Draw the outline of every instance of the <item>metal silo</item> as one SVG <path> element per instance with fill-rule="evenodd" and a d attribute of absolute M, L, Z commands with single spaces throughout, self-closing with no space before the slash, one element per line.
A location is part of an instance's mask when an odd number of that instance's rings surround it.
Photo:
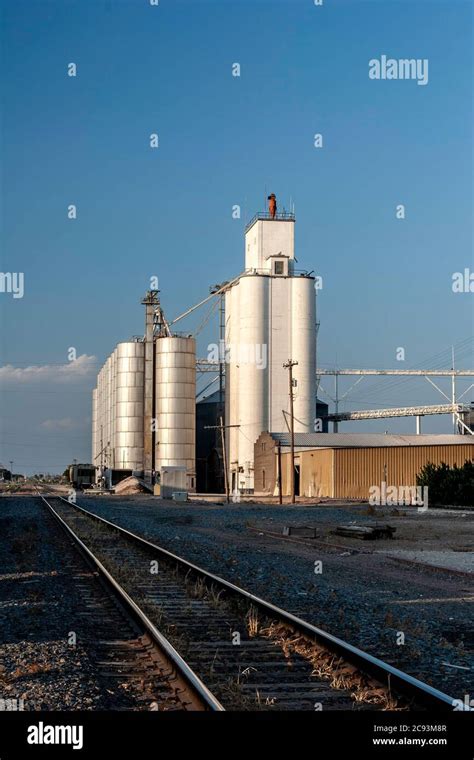
<path fill-rule="evenodd" d="M 227 425 L 226 434 L 226 440 L 227 452 L 232 453 L 228 463 L 229 472 L 234 473 L 230 478 L 230 486 L 233 491 L 237 484 L 236 468 L 238 464 L 239 438 L 239 428 L 235 426 L 240 424 L 239 411 L 239 367 L 232 353 L 234 347 L 239 344 L 240 326 L 240 298 L 239 283 L 225 292 L 225 312 L 226 316 L 225 331 L 225 344 L 228 351 L 230 360 L 226 365 L 225 394 L 226 408 L 225 412 Z"/>
<path fill-rule="evenodd" d="M 98 426 L 98 434 L 99 450 L 101 453 L 99 459 L 101 465 L 103 462 L 103 444 L 104 436 L 105 414 L 105 363 L 101 369 L 99 377 L 99 392 L 98 409 L 99 413 Z"/>
<path fill-rule="evenodd" d="M 100 460 L 101 440 L 100 434 L 102 421 L 102 368 L 97 377 L 96 407 L 96 422 L 95 429 L 96 449 L 93 462 L 96 466 L 100 466 L 101 462 Z"/>
<path fill-rule="evenodd" d="M 98 467 L 102 467 L 107 465 L 107 457 L 106 446 L 108 441 L 107 436 L 108 397 L 108 385 L 107 381 L 108 375 L 108 359 L 102 367 L 97 378 L 96 402 L 95 433 L 95 450 L 93 464 Z"/>
<path fill-rule="evenodd" d="M 114 467 L 120 469 L 143 470 L 143 417 L 144 344 L 140 342 L 129 342 L 118 343 L 116 350 L 115 375 L 114 381 L 115 415 L 114 427 L 115 433 L 115 455 Z"/>
<path fill-rule="evenodd" d="M 316 409 L 316 342 L 315 338 L 316 310 L 314 281 L 312 277 L 300 277 L 291 278 L 291 359 L 298 361 L 298 365 L 293 368 L 293 376 L 296 381 L 296 385 L 294 389 L 294 426 L 295 432 L 313 432 Z"/>
<path fill-rule="evenodd" d="M 269 407 L 268 378 L 269 308 L 269 286 L 270 278 L 260 275 L 242 276 L 236 291 L 240 294 L 239 315 L 240 329 L 239 342 L 236 347 L 234 361 L 239 367 L 239 426 L 236 430 L 238 435 L 238 458 L 244 474 L 239 474 L 238 486 L 247 489 L 253 488 L 253 474 L 254 444 L 261 432 L 268 429 L 268 411 Z M 265 357 L 265 365 L 259 360 Z"/>
<path fill-rule="evenodd" d="M 98 404 L 98 389 L 94 388 L 92 394 L 92 456 L 91 461 L 96 467 L 98 463 L 97 457 L 99 450 L 97 443 Z"/>
<path fill-rule="evenodd" d="M 109 356 L 105 365 L 105 421 L 103 433 L 105 450 L 104 451 L 104 462 L 107 467 L 112 467 L 110 448 L 111 444 L 111 423 L 113 411 L 111 401 L 111 357 Z"/>
<path fill-rule="evenodd" d="M 109 456 L 108 458 L 110 467 L 115 468 L 115 449 L 116 427 L 116 395 L 117 381 L 116 377 L 117 373 L 117 348 L 115 348 L 110 357 L 111 362 L 110 369 L 110 400 L 111 416 L 108 442 L 110 440 L 109 452 Z"/>
<path fill-rule="evenodd" d="M 190 479 L 195 477 L 195 416 L 196 376 L 195 372 L 196 352 L 195 339 L 190 337 L 173 337 L 158 337 L 155 346 L 156 367 L 155 382 L 155 407 L 156 427 L 155 468 L 157 472 L 167 466 L 185 466 Z M 193 487 L 193 483 L 189 480 L 189 487 Z"/>

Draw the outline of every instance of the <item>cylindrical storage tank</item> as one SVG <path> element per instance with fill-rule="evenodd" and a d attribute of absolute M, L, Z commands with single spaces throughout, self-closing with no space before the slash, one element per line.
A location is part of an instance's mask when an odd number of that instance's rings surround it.
<path fill-rule="evenodd" d="M 104 461 L 103 444 L 104 435 L 103 433 L 105 416 L 104 414 L 105 400 L 104 381 L 105 375 L 104 365 L 99 375 L 98 394 L 98 422 L 97 426 L 98 446 L 98 463 L 101 467 Z"/>
<path fill-rule="evenodd" d="M 155 405 L 156 427 L 155 466 L 156 472 L 166 466 L 185 466 L 189 476 L 195 478 L 195 447 L 196 349 L 195 339 L 190 337 L 164 337 L 156 339 L 155 352 L 156 363 L 155 386 Z M 193 484 L 189 479 L 189 488 Z"/>
<path fill-rule="evenodd" d="M 101 405 L 102 403 L 101 386 L 102 371 L 100 371 L 97 378 L 97 400 L 96 407 L 97 411 L 96 420 L 96 453 L 95 451 L 96 460 L 95 462 L 96 466 L 100 466 L 101 463 L 100 454 L 101 445 L 100 440 L 101 418 Z"/>
<path fill-rule="evenodd" d="M 239 487 L 243 484 L 243 489 L 253 489 L 253 476 L 254 444 L 261 432 L 268 429 L 268 342 L 269 320 L 269 277 L 254 275 L 241 277 L 237 291 L 240 291 L 239 307 L 240 311 L 240 328 L 237 345 L 235 345 L 235 360 L 239 367 L 239 426 L 237 430 L 239 435 L 238 455 L 240 466 L 244 468 L 243 476 L 239 474 Z"/>
<path fill-rule="evenodd" d="M 291 279 L 292 296 L 291 321 L 291 359 L 299 364 L 293 368 L 293 378 L 297 381 L 294 390 L 294 426 L 295 432 L 313 432 L 316 407 L 316 356 L 315 333 L 316 313 L 314 279 L 307 277 L 296 277 Z"/>
<path fill-rule="evenodd" d="M 144 418 L 143 399 L 144 367 L 144 343 L 131 341 L 118 344 L 116 349 L 115 380 L 115 468 L 120 469 L 143 470 L 143 422 Z"/>
<path fill-rule="evenodd" d="M 110 435 L 110 420 L 112 412 L 110 401 L 110 355 L 105 363 L 104 380 L 104 396 L 105 400 L 104 419 L 104 463 L 106 467 L 110 467 L 110 448 L 111 444 Z"/>
<path fill-rule="evenodd" d="M 111 355 L 111 411 L 110 440 L 109 462 L 111 467 L 115 468 L 115 462 L 116 458 L 115 453 L 116 443 L 115 445 L 116 437 L 116 388 L 117 380 L 116 382 L 117 360 L 117 349 L 116 347 Z"/>
<path fill-rule="evenodd" d="M 225 303 L 225 341 L 226 353 L 229 359 L 225 369 L 225 395 L 226 399 L 225 424 L 229 426 L 240 424 L 239 413 L 239 367 L 235 357 L 235 345 L 239 343 L 240 321 L 240 314 L 239 301 L 240 295 L 239 284 L 238 282 L 226 292 Z M 227 467 L 229 478 L 229 485 L 232 490 L 239 485 L 236 478 L 232 479 L 231 473 L 237 471 L 239 456 L 239 427 L 228 427 L 226 431 Z"/>
<path fill-rule="evenodd" d="M 97 467 L 98 462 L 96 459 L 98 454 L 97 437 L 98 408 L 98 390 L 96 387 L 92 392 L 92 454 L 91 463 Z"/>
<path fill-rule="evenodd" d="M 104 363 L 99 374 L 98 391 L 98 409 L 97 432 L 97 442 L 98 448 L 97 452 L 98 458 L 97 464 L 102 467 L 105 463 L 105 455 L 104 448 L 106 441 L 106 415 L 105 411 L 106 407 L 106 390 L 105 386 L 106 370 L 106 366 Z"/>

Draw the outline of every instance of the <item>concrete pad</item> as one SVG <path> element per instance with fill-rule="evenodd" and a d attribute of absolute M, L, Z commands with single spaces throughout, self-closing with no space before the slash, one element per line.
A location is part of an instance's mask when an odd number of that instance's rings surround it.
<path fill-rule="evenodd" d="M 451 550 L 441 551 L 429 551 L 393 550 L 381 550 L 376 553 L 381 553 L 393 557 L 422 563 L 454 570 L 458 571 L 474 573 L 474 553 L 470 552 L 450 551 Z"/>

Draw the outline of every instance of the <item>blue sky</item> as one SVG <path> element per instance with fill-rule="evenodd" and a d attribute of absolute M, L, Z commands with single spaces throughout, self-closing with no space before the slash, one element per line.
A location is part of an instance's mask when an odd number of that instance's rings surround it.
<path fill-rule="evenodd" d="M 318 8 L 311 0 L 188 2 L 161 0 L 157 8 L 146 0 L 4 0 L 2 32 L 2 126 L 1 267 L 3 272 L 25 272 L 24 298 L 0 293 L 2 364 L 14 367 L 0 372 L 3 427 L 0 461 L 15 460 L 15 471 L 61 471 L 73 457 L 90 460 L 90 394 L 95 374 L 116 343 L 144 330 L 140 299 L 154 274 L 159 277 L 163 305 L 170 319 L 208 295 L 209 286 L 238 274 L 243 266 L 243 232 L 246 220 L 263 207 L 264 194 L 276 192 L 280 207 L 295 201 L 297 257 L 300 265 L 323 276 L 324 286 L 318 297 L 319 338 L 318 362 L 321 367 L 450 367 L 450 345 L 456 344 L 459 367 L 472 368 L 473 293 L 452 293 L 452 272 L 472 269 L 472 2 L 453 0 L 350 2 L 327 0 Z M 362 381 L 344 408 L 367 408 L 443 401 L 425 380 Z M 373 81 L 368 78 L 368 60 L 381 57 L 429 59 L 429 83 L 424 87 L 412 81 Z M 373 423 L 346 423 L 342 430 L 414 430 L 413 418 Z M 201 356 L 217 331 L 215 316 L 197 338 Z M 451 432 L 450 417 L 425 419 L 425 431 Z M 206 314 L 198 310 L 180 329 L 195 330 Z M 83 359 L 74 369 L 68 366 L 67 351 L 72 345 Z M 396 204 L 406 205 L 406 219 L 395 219 Z M 323 133 L 324 148 L 313 147 L 313 134 Z M 159 149 L 149 148 L 149 134 L 159 134 Z M 77 205 L 77 220 L 66 218 L 69 204 Z M 66 76 L 69 62 L 77 63 L 77 77 Z M 405 363 L 395 361 L 398 346 L 405 347 Z M 232 205 L 241 205 L 242 219 L 232 219 Z M 234 62 L 241 63 L 241 77 L 231 76 Z M 447 393 L 450 381 L 439 381 Z"/>

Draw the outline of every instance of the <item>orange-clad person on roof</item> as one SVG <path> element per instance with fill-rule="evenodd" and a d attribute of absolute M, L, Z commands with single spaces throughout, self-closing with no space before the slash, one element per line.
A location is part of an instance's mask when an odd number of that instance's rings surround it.
<path fill-rule="evenodd" d="M 269 212 L 273 220 L 275 218 L 277 211 L 276 195 L 273 193 L 268 196 L 269 206 Z"/>

